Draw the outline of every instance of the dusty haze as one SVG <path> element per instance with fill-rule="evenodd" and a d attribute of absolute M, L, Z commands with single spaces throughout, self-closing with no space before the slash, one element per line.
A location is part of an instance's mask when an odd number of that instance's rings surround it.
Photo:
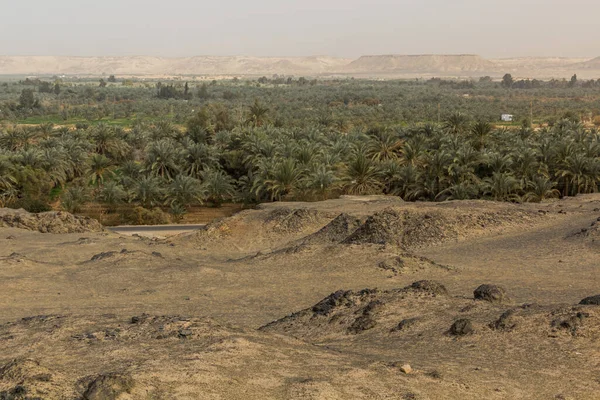
<path fill-rule="evenodd" d="M 597 46 L 600 36 L 595 19 L 600 11 L 600 3 L 592 0 L 573 0 L 568 2 L 556 0 L 459 0 L 452 2 L 444 0 L 327 0 L 279 1 L 275 0 L 202 2 L 187 0 L 174 0 L 167 2 L 132 0 L 107 0 L 96 3 L 73 0 L 10 2 L 3 0 L 3 22 L 0 26 L 0 55 L 98 56 L 142 55 L 172 57 L 203 55 L 302 56 L 323 54 L 353 59 L 366 54 L 479 54 L 487 58 L 535 56 L 551 56 L 592 58 L 598 56 Z"/>

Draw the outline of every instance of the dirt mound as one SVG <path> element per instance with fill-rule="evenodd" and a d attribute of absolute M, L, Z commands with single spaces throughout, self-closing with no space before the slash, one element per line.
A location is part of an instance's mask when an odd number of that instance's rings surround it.
<path fill-rule="evenodd" d="M 26 399 L 59 398 L 74 398 L 68 395 L 75 393 L 65 384 L 64 379 L 61 375 L 43 366 L 36 360 L 25 358 L 10 361 L 2 366 L 0 366 L 0 399 L 15 400 Z"/>
<path fill-rule="evenodd" d="M 432 208 L 408 209 L 389 208 L 371 215 L 356 231 L 347 237 L 343 242 L 347 244 L 363 244 L 367 243 L 376 244 L 398 246 L 405 248 L 418 247 L 439 244 L 446 242 L 489 233 L 491 229 L 501 228 L 505 226 L 522 224 L 540 218 L 540 214 L 526 211 L 509 209 L 489 210 L 482 207 L 465 210 L 458 210 L 441 207 L 437 209 Z"/>
<path fill-rule="evenodd" d="M 317 232 L 308 236 L 303 240 L 303 244 L 309 245 L 316 244 L 324 244 L 341 243 L 358 229 L 361 223 L 360 219 L 345 213 L 342 213 Z"/>
<path fill-rule="evenodd" d="M 378 316 L 387 312 L 391 304 L 395 304 L 407 298 L 419 299 L 424 298 L 446 297 L 447 291 L 443 285 L 432 281 L 418 281 L 404 288 L 384 291 L 373 289 L 365 289 L 355 292 L 351 290 L 345 291 L 341 290 L 331 294 L 312 307 L 290 315 L 282 319 L 270 323 L 260 328 L 264 331 L 273 331 L 283 333 L 290 333 L 295 336 L 299 334 L 304 338 L 320 338 L 342 334 L 356 334 L 373 328 L 378 325 L 377 320 Z"/>
<path fill-rule="evenodd" d="M 0 227 L 10 227 L 38 231 L 42 233 L 73 233 L 96 232 L 104 231 L 102 225 L 96 220 L 86 217 L 75 216 L 69 213 L 60 211 L 56 212 L 30 213 L 22 209 L 14 210 L 15 209 L 0 208 Z"/>
<path fill-rule="evenodd" d="M 129 374 L 117 373 L 110 373 L 97 376 L 90 379 L 91 381 L 87 386 L 87 388 L 82 397 L 82 400 L 101 400 L 116 399 L 123 394 L 130 394 L 133 388 L 135 383 L 133 379 Z"/>
<path fill-rule="evenodd" d="M 554 337 L 577 336 L 592 342 L 600 337 L 600 310 L 596 307 L 582 306 L 540 306 L 527 304 L 506 309 L 503 305 L 450 296 L 442 284 L 432 281 L 418 281 L 404 288 L 388 290 L 366 289 L 357 292 L 340 290 L 328 296 L 312 307 L 290 315 L 263 326 L 261 330 L 285 334 L 311 341 L 328 342 L 348 345 L 348 335 L 362 335 L 368 332 L 372 340 L 413 340 L 417 337 L 428 337 L 430 341 L 443 341 L 445 336 L 463 336 L 476 334 L 480 336 L 492 335 L 496 332 L 514 333 L 513 340 L 520 340 L 520 334 L 532 337 Z M 406 338 L 398 335 L 410 334 Z"/>
<path fill-rule="evenodd" d="M 268 252 L 285 246 L 309 235 L 320 229 L 336 216 L 331 213 L 305 207 L 298 207 L 275 204 L 266 206 L 260 205 L 257 210 L 247 210 L 208 225 L 190 236 L 173 239 L 171 242 L 180 244 L 191 243 L 195 247 L 220 251 L 225 250 L 228 256 L 241 253 L 245 255 L 258 252 Z"/>
<path fill-rule="evenodd" d="M 268 214 L 265 220 L 265 226 L 273 232 L 280 234 L 295 233 L 303 230 L 308 226 L 310 226 L 316 223 L 320 223 L 323 216 L 323 213 L 313 209 L 302 208 L 298 209 L 282 208 L 276 208 Z"/>

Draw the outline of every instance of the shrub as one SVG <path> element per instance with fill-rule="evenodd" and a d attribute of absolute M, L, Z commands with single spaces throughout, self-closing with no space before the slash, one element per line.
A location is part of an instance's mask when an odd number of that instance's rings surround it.
<path fill-rule="evenodd" d="M 168 213 L 163 212 L 160 208 L 154 208 L 151 210 L 139 206 L 131 210 L 126 211 L 121 214 L 121 218 L 124 223 L 134 225 L 161 225 L 170 223 L 171 221 Z"/>

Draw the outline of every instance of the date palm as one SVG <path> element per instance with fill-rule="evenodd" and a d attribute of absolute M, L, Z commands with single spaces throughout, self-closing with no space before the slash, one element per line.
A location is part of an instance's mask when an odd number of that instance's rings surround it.
<path fill-rule="evenodd" d="M 518 180 L 510 173 L 495 172 L 490 178 L 484 178 L 484 185 L 488 194 L 489 193 L 495 201 L 504 201 L 512 199 L 516 193 L 516 191 L 520 188 Z"/>
<path fill-rule="evenodd" d="M 122 203 L 126 199 L 127 194 L 123 187 L 114 181 L 109 181 L 102 187 L 98 193 L 97 198 L 99 201 L 107 206 L 109 212 L 113 212 L 116 211 L 118 205 Z"/>
<path fill-rule="evenodd" d="M 183 154 L 182 150 L 176 142 L 168 139 L 163 139 L 149 145 L 145 162 L 145 170 L 166 180 L 171 181 L 177 173 L 181 170 L 180 163 Z"/>
<path fill-rule="evenodd" d="M 134 183 L 132 190 L 134 200 L 140 203 L 145 208 L 151 208 L 161 203 L 164 193 L 162 188 L 160 179 L 150 176 L 145 176 Z"/>
<path fill-rule="evenodd" d="M 202 204 L 202 190 L 201 183 L 199 180 L 183 174 L 178 174 L 168 186 L 167 195 L 167 201 L 170 205 L 177 204 L 187 207 L 193 204 Z"/>
<path fill-rule="evenodd" d="M 105 156 L 100 154 L 94 154 L 89 160 L 88 170 L 88 174 L 89 180 L 92 185 L 102 185 L 107 177 L 112 177 L 114 173 L 115 167 L 111 161 Z"/>
<path fill-rule="evenodd" d="M 383 185 L 379 179 L 380 177 L 380 172 L 377 166 L 373 160 L 362 152 L 358 152 L 349 162 L 346 167 L 346 170 L 343 179 L 344 184 L 343 187 L 346 193 L 354 195 L 376 194 L 381 192 Z"/>
<path fill-rule="evenodd" d="M 221 170 L 209 169 L 201 172 L 201 176 L 202 180 L 201 191 L 204 197 L 216 207 L 220 207 L 223 202 L 232 200 L 235 198 L 236 192 L 233 179 Z"/>
<path fill-rule="evenodd" d="M 549 180 L 546 176 L 535 175 L 532 180 L 527 183 L 527 187 L 528 191 L 524 196 L 524 200 L 530 202 L 541 202 L 546 199 L 558 197 L 560 193 L 555 187 L 556 183 Z"/>

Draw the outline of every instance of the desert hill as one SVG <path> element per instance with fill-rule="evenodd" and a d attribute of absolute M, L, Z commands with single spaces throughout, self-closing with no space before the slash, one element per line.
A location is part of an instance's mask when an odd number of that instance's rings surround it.
<path fill-rule="evenodd" d="M 107 75 L 111 74 L 126 75 L 252 75 L 275 74 L 300 74 L 313 75 L 328 72 L 347 64 L 350 60 L 325 56 L 277 58 L 234 56 L 229 57 L 225 56 L 218 57 L 206 56 L 179 58 L 169 58 L 144 56 L 124 57 L 65 57 L 43 56 L 36 57 L 22 56 L 0 56 L 0 74 L 50 74 Z"/>
<path fill-rule="evenodd" d="M 477 55 L 375 55 L 373 56 L 363 56 L 347 65 L 345 70 L 352 73 L 396 73 L 400 72 L 405 73 L 409 72 L 428 73 L 469 73 L 490 71 L 495 68 L 495 64 Z"/>
<path fill-rule="evenodd" d="M 144 56 L 100 57 L 36 56 L 0 56 L 0 75 L 77 75 L 100 76 L 113 74 L 123 76 L 179 76 L 183 75 L 202 76 L 270 76 L 275 74 L 302 76 L 348 76 L 365 77 L 408 78 L 434 76 L 441 77 L 476 77 L 488 75 L 498 78 L 507 73 L 512 73 L 515 78 L 536 78 L 540 79 L 569 77 L 576 72 L 583 78 L 600 77 L 600 58 L 591 60 L 583 58 L 533 57 L 502 59 L 486 59 L 477 55 L 431 55 L 378 55 L 362 56 L 355 60 L 325 56 L 295 57 L 214 56 L 202 56 L 175 58 Z"/>
<path fill-rule="evenodd" d="M 573 67 L 583 69 L 585 69 L 600 70 L 600 57 L 598 57 L 593 59 L 581 62 L 573 65 Z"/>

